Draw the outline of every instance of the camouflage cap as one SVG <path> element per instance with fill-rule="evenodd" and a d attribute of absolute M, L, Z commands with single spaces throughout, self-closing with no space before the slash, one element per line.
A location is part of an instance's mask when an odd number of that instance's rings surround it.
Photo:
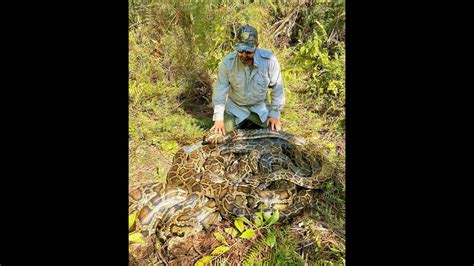
<path fill-rule="evenodd" d="M 241 51 L 244 50 L 249 51 L 253 51 L 255 50 L 258 43 L 258 35 L 257 30 L 253 27 L 247 24 L 243 26 L 239 29 L 237 33 L 236 48 L 237 51 Z"/>

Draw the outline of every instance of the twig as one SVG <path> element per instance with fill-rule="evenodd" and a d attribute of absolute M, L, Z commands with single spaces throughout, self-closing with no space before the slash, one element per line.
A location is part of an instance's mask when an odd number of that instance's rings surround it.
<path fill-rule="evenodd" d="M 336 31 L 337 26 L 340 18 L 341 17 L 339 13 L 337 16 L 337 18 L 332 29 L 328 39 L 327 42 L 327 44 L 328 46 L 331 41 L 334 34 L 335 35 L 337 34 Z"/>
<path fill-rule="evenodd" d="M 163 263 L 166 265 L 168 265 L 168 263 L 166 259 L 164 258 L 162 253 L 160 252 L 164 249 L 162 248 L 160 249 L 159 249 L 157 253 L 158 253 L 158 255 Z"/>
<path fill-rule="evenodd" d="M 197 247 L 196 249 L 195 243 L 194 241 L 192 245 L 194 249 L 202 258 L 203 256 L 204 258 L 205 254 L 201 252 Z"/>
<path fill-rule="evenodd" d="M 295 12 L 299 10 L 299 8 L 306 2 L 304 1 L 303 1 L 297 5 L 297 6 L 290 12 L 291 13 L 284 18 L 273 25 L 280 24 L 277 29 L 272 32 L 271 35 L 274 35 L 281 30 L 284 26 L 290 19 L 294 14 Z M 279 23 L 280 21 L 282 22 L 280 23 Z"/>
<path fill-rule="evenodd" d="M 316 243 L 314 241 L 300 248 L 301 249 L 303 249 Z"/>
<path fill-rule="evenodd" d="M 255 240 L 254 242 L 253 239 L 247 239 L 239 238 L 238 240 L 231 245 L 229 246 L 229 250 L 237 244 L 241 243 L 244 240 L 248 240 L 254 244 L 255 244 Z M 267 228 L 266 226 L 264 227 L 257 228 L 254 230 L 259 236 L 263 236 L 260 231 L 262 229 Z M 212 258 L 211 261 L 212 261 L 226 253 L 228 252 L 224 252 Z"/>
<path fill-rule="evenodd" d="M 270 28 L 271 29 L 275 27 L 276 27 L 276 25 L 281 23 L 285 20 L 283 19 L 284 20 L 280 20 L 274 23 Z"/>

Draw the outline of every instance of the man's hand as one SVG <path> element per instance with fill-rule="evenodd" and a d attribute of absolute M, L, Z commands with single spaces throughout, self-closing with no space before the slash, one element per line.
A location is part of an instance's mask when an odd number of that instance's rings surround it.
<path fill-rule="evenodd" d="M 271 117 L 268 117 L 267 123 L 267 127 L 270 123 L 271 127 L 271 131 L 272 130 L 280 131 L 281 129 L 281 123 L 279 119 Z"/>
<path fill-rule="evenodd" d="M 221 134 L 224 135 L 225 135 L 224 121 L 222 120 L 216 120 L 213 127 L 211 127 L 210 131 L 216 132 Z"/>

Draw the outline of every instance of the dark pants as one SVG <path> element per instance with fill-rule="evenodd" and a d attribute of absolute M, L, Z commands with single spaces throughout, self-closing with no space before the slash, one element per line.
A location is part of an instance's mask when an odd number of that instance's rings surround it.
<path fill-rule="evenodd" d="M 235 122 L 236 117 L 231 114 L 230 114 L 225 111 L 224 114 L 224 118 L 225 132 L 227 133 L 232 131 L 235 129 L 250 129 L 263 128 L 267 128 L 267 121 L 266 121 L 262 123 L 257 113 L 251 112 L 248 118 L 247 118 L 243 121 L 241 123 L 237 124 Z"/>

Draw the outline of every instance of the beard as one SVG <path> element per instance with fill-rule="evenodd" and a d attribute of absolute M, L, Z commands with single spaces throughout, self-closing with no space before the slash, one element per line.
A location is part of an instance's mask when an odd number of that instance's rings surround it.
<path fill-rule="evenodd" d="M 252 62 L 253 58 L 249 57 L 240 57 L 241 62 L 246 64 L 250 64 Z"/>

